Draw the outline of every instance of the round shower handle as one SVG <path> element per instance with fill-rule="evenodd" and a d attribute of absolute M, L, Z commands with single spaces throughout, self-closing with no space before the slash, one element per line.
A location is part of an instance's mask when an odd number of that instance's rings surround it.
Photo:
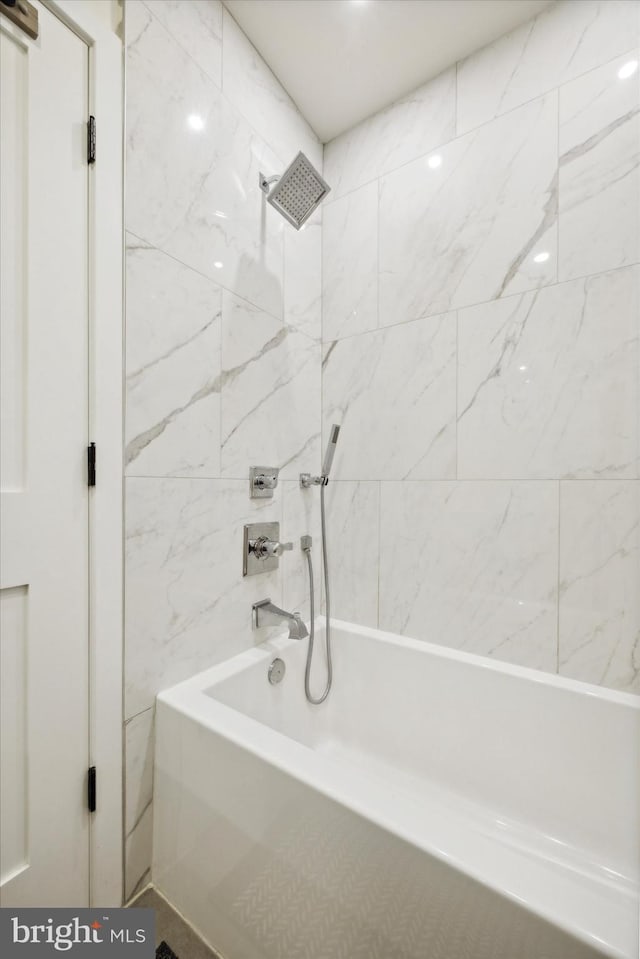
<path fill-rule="evenodd" d="M 263 474 L 258 474 L 254 480 L 254 486 L 260 490 L 271 490 L 277 488 L 277 476 L 271 476 Z"/>

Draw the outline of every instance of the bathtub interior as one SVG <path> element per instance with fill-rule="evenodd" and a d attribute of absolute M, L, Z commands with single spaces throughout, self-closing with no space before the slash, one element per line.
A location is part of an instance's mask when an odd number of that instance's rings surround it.
<path fill-rule="evenodd" d="M 334 627 L 335 680 L 331 696 L 320 708 L 306 703 L 302 681 L 307 644 L 278 638 L 231 660 L 225 673 L 203 691 L 206 695 L 319 754 L 332 759 L 369 780 L 372 789 L 382 789 L 423 802 L 455 808 L 468 821 L 498 837 L 575 864 L 586 871 L 637 882 L 639 872 L 640 716 L 635 698 L 509 666 L 341 622 Z M 274 687 L 267 682 L 267 667 L 277 654 L 288 666 L 284 680 Z M 317 665 L 316 687 L 321 687 L 323 663 Z"/>

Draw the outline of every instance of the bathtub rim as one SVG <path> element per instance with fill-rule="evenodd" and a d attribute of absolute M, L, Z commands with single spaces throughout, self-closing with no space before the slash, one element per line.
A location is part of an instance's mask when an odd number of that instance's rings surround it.
<path fill-rule="evenodd" d="M 438 658 L 475 666 L 485 671 L 500 673 L 526 680 L 537 685 L 549 686 L 622 706 L 627 706 L 640 713 L 640 694 L 625 692 L 525 666 L 510 663 L 430 641 L 411 638 L 373 627 L 364 626 L 332 618 L 331 623 L 332 629 L 375 640 L 381 640 L 390 645 L 428 653 Z M 277 652 L 291 648 L 293 641 L 282 634 L 263 641 L 227 659 L 169 687 L 157 694 L 156 698 L 165 701 L 166 696 L 176 690 L 187 686 L 191 689 L 204 691 L 209 686 L 238 673 L 248 666 L 263 659 L 265 650 Z M 316 620 L 316 638 L 323 638 L 326 618 L 319 616 Z"/>

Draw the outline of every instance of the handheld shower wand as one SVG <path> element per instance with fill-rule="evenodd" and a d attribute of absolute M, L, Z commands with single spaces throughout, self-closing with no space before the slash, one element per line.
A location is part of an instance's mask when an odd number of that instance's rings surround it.
<path fill-rule="evenodd" d="M 322 468 L 322 476 L 327 482 L 333 461 L 340 431 L 340 425 L 332 424 L 329 441 L 326 450 Z"/>
<path fill-rule="evenodd" d="M 340 430 L 340 426 L 333 424 L 331 430 L 320 476 L 311 476 L 311 474 L 300 474 L 300 487 L 307 488 L 320 484 L 322 550 L 325 592 L 325 631 L 327 662 L 327 682 L 323 692 L 318 698 L 312 695 L 310 687 L 310 676 L 315 635 L 315 619 L 313 570 L 311 554 L 311 536 L 304 536 L 301 540 L 301 545 L 307 559 L 310 585 L 310 631 L 305 672 L 305 694 L 308 701 L 315 706 L 325 701 L 331 689 L 332 683 L 332 670 L 330 620 L 330 595 L 325 506 L 325 488 L 328 481 Z"/>
<path fill-rule="evenodd" d="M 323 462 L 321 475 L 317 476 L 313 476 L 308 473 L 300 473 L 300 484 L 302 488 L 307 488 L 314 485 L 326 486 L 327 485 L 341 427 L 334 423 L 331 427 L 330 434 Z"/>

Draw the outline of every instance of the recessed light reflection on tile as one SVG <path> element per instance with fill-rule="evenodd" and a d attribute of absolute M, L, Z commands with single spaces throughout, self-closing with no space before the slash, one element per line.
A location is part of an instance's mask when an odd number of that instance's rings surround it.
<path fill-rule="evenodd" d="M 223 262 L 219 261 L 214 261 L 214 263 L 213 264 L 215 268 L 219 269 L 223 268 L 224 265 Z"/>
<path fill-rule="evenodd" d="M 539 263 L 543 263 L 547 261 L 550 257 L 550 253 L 546 251 L 542 251 L 533 257 L 534 262 Z"/>
<path fill-rule="evenodd" d="M 529 368 L 525 365 L 520 365 L 519 368 L 519 370 L 523 372 L 527 370 Z"/>
<path fill-rule="evenodd" d="M 638 60 L 634 59 L 624 64 L 618 71 L 618 77 L 621 79 L 627 79 L 634 75 L 638 69 Z"/>
<path fill-rule="evenodd" d="M 203 130 L 205 125 L 204 120 L 201 115 L 195 114 L 190 114 L 187 119 L 188 126 L 193 130 L 198 132 Z"/>
<path fill-rule="evenodd" d="M 436 169 L 441 166 L 442 162 L 442 156 L 437 154 L 436 154 L 429 157 L 427 161 L 428 166 L 432 169 Z"/>

